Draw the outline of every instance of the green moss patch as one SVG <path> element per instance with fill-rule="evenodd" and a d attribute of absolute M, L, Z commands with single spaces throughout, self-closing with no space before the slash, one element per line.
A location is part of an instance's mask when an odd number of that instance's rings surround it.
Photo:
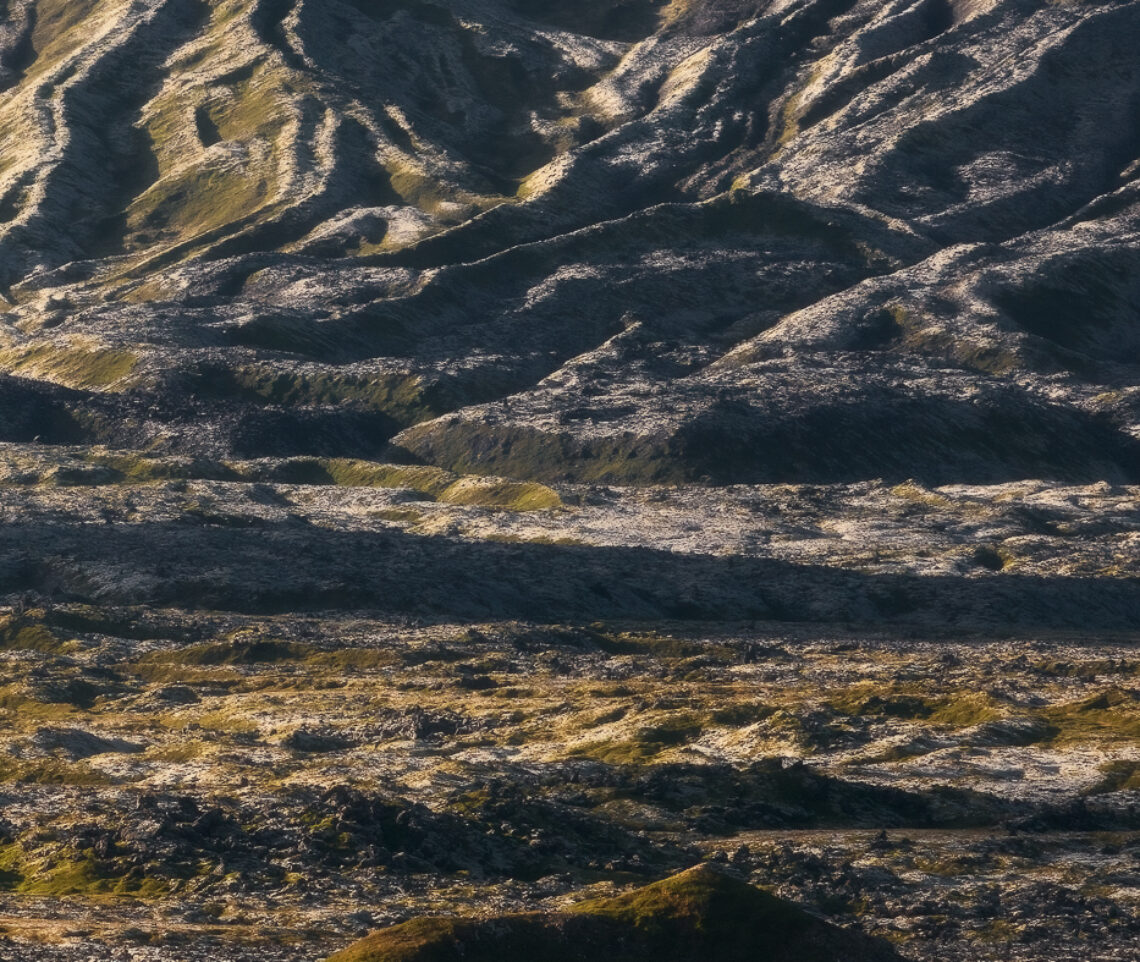
<path fill-rule="evenodd" d="M 320 463 L 328 473 L 329 480 L 335 485 L 349 487 L 374 487 L 412 490 L 430 500 L 439 497 L 454 481 L 454 475 L 431 466 L 411 466 L 380 464 L 348 459 L 326 459 Z"/>
<path fill-rule="evenodd" d="M 0 649 L 35 651 L 46 653 L 59 653 L 64 650 L 65 642 L 39 621 L 45 613 L 32 611 L 18 616 L 9 616 L 0 620 Z"/>
<path fill-rule="evenodd" d="M 123 381 L 133 373 L 138 363 L 138 357 L 131 352 L 118 349 L 90 347 L 64 344 L 47 343 L 28 347 L 11 348 L 0 353 L 0 366 L 11 373 L 48 380 L 74 388 L 87 389 L 106 389 Z"/>
<path fill-rule="evenodd" d="M 104 787 L 111 784 L 110 778 L 82 762 L 72 763 L 57 759 L 39 759 L 27 761 L 12 759 L 5 759 L 0 762 L 0 784 L 11 783 L 22 785 L 44 785 L 78 787 Z"/>
<path fill-rule="evenodd" d="M 194 167 L 160 181 L 135 201 L 128 214 L 128 226 L 132 233 L 154 238 L 156 232 L 169 241 L 190 239 L 207 232 L 249 218 L 265 205 L 271 193 L 271 184 L 261 176 L 238 167 Z"/>
<path fill-rule="evenodd" d="M 605 740 L 580 746 L 572 751 L 573 756 L 591 758 L 613 765 L 634 765 L 642 763 L 667 750 L 687 743 L 699 737 L 706 722 L 702 716 L 689 712 L 681 712 L 676 714 L 662 717 L 651 724 L 641 727 L 627 740 Z"/>
<path fill-rule="evenodd" d="M 248 477 L 259 480 L 290 484 L 327 485 L 346 487 L 370 487 L 413 490 L 427 500 L 434 500 L 457 480 L 456 475 L 434 467 L 385 464 L 345 458 L 291 458 L 271 465 L 244 465 L 243 469 Z"/>
<path fill-rule="evenodd" d="M 152 653 L 139 660 L 138 664 L 144 666 L 150 664 L 175 664 L 200 667 L 221 666 L 255 665 L 300 660 L 313 654 L 319 650 L 312 646 L 291 642 L 272 640 L 239 640 L 208 643 Z"/>
<path fill-rule="evenodd" d="M 1130 760 L 1116 760 L 1104 764 L 1100 769 L 1103 776 L 1102 780 L 1089 790 L 1089 794 L 1101 794 L 1119 791 L 1140 791 L 1140 761 Z"/>
<path fill-rule="evenodd" d="M 169 878 L 148 876 L 137 869 L 124 869 L 113 860 L 102 860 L 89 852 L 43 863 L 21 860 L 17 846 L 10 846 L 9 851 L 0 853 L 0 866 L 6 865 L 10 867 L 0 869 L 0 887 L 23 894 L 44 897 L 89 896 L 124 896 L 138 898 L 157 898 L 168 895 L 174 880 Z"/>
<path fill-rule="evenodd" d="M 32 32 L 31 45 L 38 56 L 27 73 L 29 78 L 45 73 L 53 66 L 74 50 L 76 40 L 73 33 L 77 28 L 82 29 L 88 16 L 98 4 L 98 0 L 38 0 L 35 4 L 35 26 Z"/>
<path fill-rule="evenodd" d="M 454 504 L 519 511 L 547 510 L 563 506 L 561 499 L 555 491 L 544 485 L 536 483 L 516 482 L 482 478 L 464 478 L 455 482 L 439 494 L 439 500 Z"/>
<path fill-rule="evenodd" d="M 414 491 L 425 500 L 468 506 L 517 511 L 548 510 L 562 506 L 562 500 L 554 490 L 542 484 L 481 477 L 462 477 L 434 466 L 386 464 L 346 458 L 291 458 L 268 466 L 247 464 L 243 469 L 249 478 L 282 483 L 401 489 Z"/>
<path fill-rule="evenodd" d="M 443 423 L 435 421 L 415 426 L 400 434 L 394 443 L 416 459 L 440 466 L 459 474 L 482 475 L 492 474 L 541 482 L 568 481 L 587 483 L 633 484 L 678 483 L 691 480 L 689 468 L 672 457 L 667 445 L 656 440 L 634 436 L 596 439 L 583 443 L 567 433 L 552 433 L 520 425 L 487 424 L 461 420 Z"/>
<path fill-rule="evenodd" d="M 1021 360 L 1015 353 L 994 343 L 968 340 L 932 325 L 903 305 L 895 303 L 884 307 L 878 330 L 894 330 L 894 338 L 901 347 L 919 353 L 948 360 L 967 368 L 988 374 L 1003 375 L 1022 366 Z"/>
<path fill-rule="evenodd" d="M 1090 742 L 1133 742 L 1140 737 L 1140 695 L 1132 691 L 1114 687 L 1078 701 L 1041 709 L 1041 716 L 1057 730 L 1055 741 L 1059 743 Z"/>
<path fill-rule="evenodd" d="M 310 644 L 270 639 L 240 638 L 156 651 L 146 654 L 132 664 L 131 671 L 152 682 L 192 682 L 209 680 L 213 685 L 225 681 L 217 675 L 218 669 L 271 669 L 276 666 L 293 665 L 336 672 L 376 670 L 398 664 L 399 656 L 390 650 L 378 648 L 350 647 L 326 650 Z M 242 676 L 234 673 L 230 680 L 236 683 Z M 308 677 L 304 684 L 312 687 L 316 682 Z"/>
<path fill-rule="evenodd" d="M 314 653 L 305 660 L 308 665 L 342 671 L 348 670 L 357 671 L 375 670 L 399 664 L 401 660 L 397 654 L 389 650 L 374 648 L 342 648 L 330 651 Z"/>
<path fill-rule="evenodd" d="M 286 370 L 265 366 L 254 365 L 240 368 L 213 368 L 202 372 L 201 384 L 214 394 L 233 396 L 287 406 L 333 404 L 348 404 L 369 410 L 387 413 L 401 425 L 409 425 L 442 414 L 429 396 L 419 375 L 401 373 L 381 374 L 355 374 L 323 369 Z M 288 344 L 282 344 L 283 349 L 292 350 Z"/>
<path fill-rule="evenodd" d="M 88 455 L 87 461 L 115 472 L 120 481 L 128 483 L 152 483 L 173 480 L 189 480 L 194 479 L 228 481 L 239 480 L 241 475 L 223 463 L 204 458 L 152 458 L 130 452 L 96 452 Z"/>
<path fill-rule="evenodd" d="M 986 695 L 969 692 L 935 695 L 904 691 L 891 686 L 876 686 L 870 682 L 853 686 L 829 699 L 826 704 L 833 712 L 850 717 L 887 717 L 910 721 L 922 721 L 931 725 L 959 729 L 968 728 L 1002 718 L 1005 712 Z"/>

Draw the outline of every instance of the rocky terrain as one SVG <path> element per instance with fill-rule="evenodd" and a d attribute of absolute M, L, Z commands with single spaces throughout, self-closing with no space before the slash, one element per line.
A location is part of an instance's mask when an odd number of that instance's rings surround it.
<path fill-rule="evenodd" d="M 854 945 L 873 935 L 914 961 L 1140 959 L 1140 137 L 1140 2 L 1128 0 L 0 0 L 0 959 L 39 960 L 320 960 L 377 928 L 422 918 L 546 920 L 540 934 L 575 927 L 576 912 L 709 861 L 841 929 Z"/>

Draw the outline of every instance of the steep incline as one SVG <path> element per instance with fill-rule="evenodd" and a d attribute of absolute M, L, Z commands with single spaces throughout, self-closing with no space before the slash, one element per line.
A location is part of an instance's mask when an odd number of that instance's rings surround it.
<path fill-rule="evenodd" d="M 0 330 L 5 408 L 42 412 L 3 422 L 3 439 L 81 442 L 216 456 L 323 454 L 412 459 L 455 470 L 551 481 L 833 481 L 917 477 L 933 482 L 1140 480 L 1140 3 L 1009 0 L 537 3 L 526 0 L 133 0 L 12 0 L 0 39 L 0 282 L 8 305 Z"/>

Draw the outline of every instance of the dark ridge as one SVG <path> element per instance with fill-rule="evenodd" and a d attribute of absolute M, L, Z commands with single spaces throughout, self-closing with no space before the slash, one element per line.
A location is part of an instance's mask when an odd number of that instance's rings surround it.
<path fill-rule="evenodd" d="M 924 30 L 921 42 L 938 36 L 950 29 L 955 23 L 954 9 L 951 0 L 929 0 L 919 8 Z"/>
<path fill-rule="evenodd" d="M 633 43 L 639 41 L 652 34 L 658 26 L 661 9 L 666 5 L 666 0 L 618 0 L 614 2 L 600 2 L 596 0 L 564 5 L 552 4 L 543 0 L 510 0 L 510 9 L 521 16 L 565 30 L 602 39 Z"/>
<path fill-rule="evenodd" d="M 495 474 L 527 480 L 640 484 L 694 482 L 717 484 L 752 483 L 841 483 L 879 478 L 894 482 L 916 477 L 929 484 L 998 483 L 1032 476 L 1084 484 L 1107 479 L 1130 483 L 1140 479 L 1140 444 L 1108 418 L 1042 402 L 995 383 L 971 400 L 917 394 L 897 385 L 865 385 L 857 398 L 808 397 L 801 392 L 778 406 L 738 389 L 728 392 L 670 434 L 654 435 L 631 432 L 598 438 L 581 437 L 564 428 L 541 429 L 518 423 L 486 423 L 468 416 L 415 426 L 395 440 L 395 454 L 463 473 Z M 763 383 L 768 393 L 790 389 L 776 379 Z M 565 421 L 575 420 L 569 407 Z"/>
<path fill-rule="evenodd" d="M 690 479 L 707 478 L 714 483 L 831 483 L 882 478 L 894 483 L 914 476 L 933 486 L 958 483 L 991 484 L 1033 476 L 1081 484 L 1110 479 L 1126 483 L 1140 482 L 1140 444 L 1108 419 L 1034 401 L 1003 390 L 969 401 L 929 398 L 891 392 L 854 403 L 804 403 L 801 408 L 772 417 L 745 404 L 727 402 L 686 426 L 674 442 L 677 458 L 686 465 Z"/>
<path fill-rule="evenodd" d="M 800 129 L 807 129 L 844 108 L 856 97 L 878 82 L 886 78 L 908 64 L 913 58 L 904 51 L 882 57 L 857 67 L 846 77 L 835 82 L 813 100 L 800 116 L 798 122 Z"/>
<path fill-rule="evenodd" d="M 35 171 L 29 171 L 20 175 L 12 184 L 0 199 L 0 222 L 9 222 L 15 219 L 23 208 L 27 196 L 27 192 L 35 180 Z"/>
<path fill-rule="evenodd" d="M 284 20 L 294 8 L 295 4 L 294 0 L 259 0 L 251 15 L 251 22 L 256 33 L 263 43 L 278 50 L 289 66 L 296 70 L 304 70 L 306 66 L 302 57 L 296 52 L 288 41 L 283 25 Z"/>
<path fill-rule="evenodd" d="M 28 70 L 36 62 L 37 54 L 34 46 L 33 37 L 37 22 L 38 13 L 35 5 L 30 3 L 24 9 L 25 20 L 21 25 L 19 33 L 14 43 L 0 51 L 0 91 L 9 89 L 19 84 Z M 9 13 L 6 8 L 2 15 L 4 19 L 8 19 Z"/>
<path fill-rule="evenodd" d="M 1140 314 L 1140 251 L 1124 249 L 1088 251 L 1055 257 L 1039 272 L 1018 285 L 999 290 L 992 295 L 993 302 L 1021 328 L 1062 348 L 1082 353 L 1097 360 L 1133 364 L 1140 363 L 1140 329 L 1135 321 Z"/>
<path fill-rule="evenodd" d="M 39 441 L 46 444 L 64 444 L 79 443 L 90 440 L 90 427 L 76 414 L 82 403 L 83 394 L 32 380 L 0 374 L 0 441 L 9 443 Z"/>
<path fill-rule="evenodd" d="M 708 36 L 729 31 L 742 23 L 765 15 L 772 4 L 770 0 L 706 0 L 706 2 L 680 4 L 680 12 L 670 25 L 671 32 L 697 36 Z M 821 2 L 805 4 L 810 18 L 834 16 L 825 12 L 833 9 L 837 10 L 845 5 L 845 0 Z"/>
<path fill-rule="evenodd" d="M 353 7 L 370 19 L 381 22 L 389 20 L 399 13 L 406 13 L 415 19 L 436 26 L 452 26 L 455 22 L 454 16 L 443 3 L 435 3 L 428 0 L 347 0 Z"/>
<path fill-rule="evenodd" d="M 338 133 L 337 149 L 348 169 L 343 190 L 346 202 L 362 206 L 377 206 L 398 205 L 402 203 L 402 199 L 392 186 L 389 174 L 376 159 L 377 146 L 373 136 L 356 118 L 348 118 Z"/>
<path fill-rule="evenodd" d="M 228 445 L 238 458 L 305 456 L 332 456 L 377 459 L 390 439 L 403 425 L 382 411 L 346 411 L 335 407 L 289 410 L 248 410 L 228 433 Z"/>
<path fill-rule="evenodd" d="M 411 137 L 405 129 L 390 116 L 387 110 L 380 110 L 375 113 L 375 118 L 382 131 L 393 143 L 406 153 L 414 153 L 415 147 Z"/>
<path fill-rule="evenodd" d="M 1138 137 L 1133 121 L 1136 99 L 1140 92 L 1140 66 L 1132 54 L 1140 40 L 1140 21 L 1129 6 L 1111 7 L 1077 26 L 1065 44 L 1044 54 L 1038 68 L 1014 87 L 996 93 L 960 112 L 912 127 L 883 160 L 883 183 L 898 184 L 894 196 L 885 188 L 866 200 L 878 209 L 909 219 L 925 213 L 935 218 L 943 241 L 998 241 L 1050 225 L 1079 209 L 1098 195 L 1119 186 L 1119 158 L 1130 152 Z M 942 213 L 967 199 L 969 187 L 958 171 L 983 154 L 1001 151 L 1027 160 L 1033 167 L 1007 171 L 1007 177 L 1033 185 L 989 202 L 976 203 L 959 213 Z M 1055 164 L 1071 165 L 1062 182 L 1033 184 L 1034 175 Z M 1113 76 L 1111 97 L 1091 98 L 1087 94 L 1105 74 Z M 927 70 L 933 71 L 940 58 L 962 56 L 948 51 L 931 60 Z M 1092 148 L 1089 137 L 1092 131 L 1109 132 Z"/>
<path fill-rule="evenodd" d="M 329 962 L 496 962 L 507 959 L 542 959 L 548 962 L 588 962 L 601 958 L 618 962 L 691 962 L 696 959 L 716 959 L 720 962 L 830 962 L 841 957 L 846 962 L 889 962 L 900 958 L 888 943 L 825 923 L 793 905 L 703 864 L 684 873 L 619 897 L 580 903 L 564 913 L 501 915 L 481 921 L 444 918 L 419 918 L 379 932 L 330 957 Z"/>
<path fill-rule="evenodd" d="M 300 241 L 339 210 L 355 206 L 373 207 L 402 204 L 403 200 L 393 188 L 389 175 L 376 159 L 376 146 L 369 131 L 357 119 L 349 118 L 338 126 L 333 147 L 335 158 L 334 168 L 324 189 L 302 205 L 288 209 L 282 216 L 262 223 L 253 223 L 241 231 L 214 244 L 207 256 L 209 261 L 226 260 L 276 250 Z M 325 255 L 344 256 L 343 240 Z M 321 107 L 314 100 L 305 103 L 316 113 Z M 226 287 L 231 296 L 240 292 L 240 287 Z"/>

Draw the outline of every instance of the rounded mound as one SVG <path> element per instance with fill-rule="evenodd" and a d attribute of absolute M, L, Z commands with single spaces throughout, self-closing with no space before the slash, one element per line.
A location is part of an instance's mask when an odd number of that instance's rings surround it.
<path fill-rule="evenodd" d="M 601 958 L 616 962 L 691 962 L 708 959 L 731 962 L 884 962 L 900 958 L 886 943 L 834 927 L 807 914 L 798 907 L 729 876 L 709 865 L 700 865 L 685 872 L 618 897 L 584 902 L 563 913 L 507 915 L 483 920 L 421 918 L 384 929 L 331 956 L 326 962 L 500 962 L 507 960 L 541 959 L 547 962 L 586 962 Z"/>

